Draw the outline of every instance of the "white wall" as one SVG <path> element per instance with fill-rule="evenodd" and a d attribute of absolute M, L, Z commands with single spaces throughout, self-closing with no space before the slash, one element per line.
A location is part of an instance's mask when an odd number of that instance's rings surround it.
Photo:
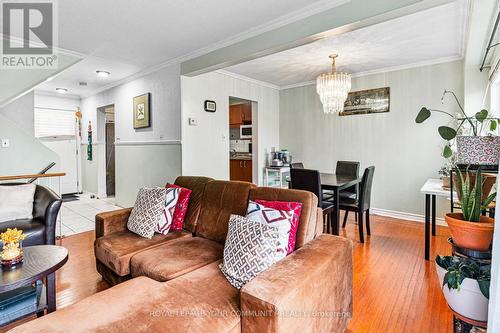
<path fill-rule="evenodd" d="M 10 120 L 22 131 L 30 136 L 34 136 L 34 92 L 30 92 L 22 96 L 0 109 L 0 114 L 6 118 Z"/>
<path fill-rule="evenodd" d="M 180 158 L 180 147 L 172 149 L 171 145 L 180 146 L 181 132 L 180 120 L 181 116 L 180 99 L 180 66 L 175 64 L 125 83 L 95 95 L 82 99 L 81 106 L 82 116 L 82 162 L 84 191 L 89 191 L 95 193 L 100 197 L 106 197 L 105 184 L 106 179 L 104 155 L 105 149 L 104 142 L 99 141 L 98 131 L 99 127 L 98 119 L 105 119 L 98 116 L 97 108 L 113 104 L 115 108 L 115 144 L 120 147 L 115 148 L 116 170 L 116 200 L 118 205 L 125 206 L 133 205 L 138 189 L 142 186 L 149 185 L 163 186 L 166 182 L 171 182 L 181 173 Z M 151 127 L 142 129 L 133 129 L 133 97 L 151 92 Z M 87 161 L 86 157 L 87 141 L 87 130 L 89 119 L 92 123 L 94 152 L 92 161 Z M 178 161 L 165 168 L 164 160 Z"/>
<path fill-rule="evenodd" d="M 372 164 L 376 167 L 372 195 L 372 207 L 397 212 L 422 215 L 424 211 L 424 197 L 418 192 L 427 178 L 438 178 L 437 172 L 444 161 L 440 155 L 443 143 L 437 132 L 437 126 L 446 124 L 449 120 L 445 115 L 435 114 L 423 124 L 415 124 L 414 118 L 422 106 L 455 110 L 452 103 L 440 104 L 440 99 L 444 89 L 454 90 L 463 101 L 463 65 L 460 61 L 352 78 L 352 91 L 390 86 L 390 113 L 347 116 L 323 115 L 321 103 L 313 85 L 284 90 L 280 91 L 280 147 L 289 149 L 295 161 L 303 161 L 306 167 L 326 172 L 334 172 L 337 160 L 351 160 L 360 161 L 362 169 Z M 440 201 L 438 205 L 440 217 L 448 208 L 448 201 Z"/>
<path fill-rule="evenodd" d="M 217 179 L 229 179 L 229 96 L 236 97 L 257 102 L 257 119 L 253 113 L 254 119 L 253 123 L 257 128 L 253 159 L 257 159 L 256 168 L 258 183 L 262 185 L 263 177 L 263 169 L 266 164 L 267 155 L 272 147 L 279 147 L 279 91 L 274 88 L 218 72 L 214 72 L 194 77 L 181 77 L 182 93 L 182 171 L 183 175 L 201 175 L 213 177 Z M 217 104 L 217 111 L 212 113 L 204 111 L 204 100 L 214 100 Z M 187 120 L 193 116 L 198 122 L 198 126 L 190 126 Z"/>

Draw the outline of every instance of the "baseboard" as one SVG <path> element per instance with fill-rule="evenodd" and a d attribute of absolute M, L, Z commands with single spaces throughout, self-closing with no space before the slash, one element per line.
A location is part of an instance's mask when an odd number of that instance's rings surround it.
<path fill-rule="evenodd" d="M 425 222 L 425 216 L 423 215 L 411 213 L 395 211 L 383 209 L 375 208 L 370 208 L 370 213 L 376 215 L 391 217 L 400 219 L 413 221 L 420 222 Z M 446 224 L 444 220 L 444 218 L 438 217 L 436 219 L 436 223 L 437 225 L 446 226 Z"/>

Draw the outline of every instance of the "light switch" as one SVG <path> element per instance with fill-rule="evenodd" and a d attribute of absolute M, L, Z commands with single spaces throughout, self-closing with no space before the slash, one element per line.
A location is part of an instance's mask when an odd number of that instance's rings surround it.
<path fill-rule="evenodd" d="M 190 117 L 188 120 L 189 125 L 192 126 L 197 126 L 198 122 L 197 124 L 197 119 L 195 118 Z"/>
<path fill-rule="evenodd" d="M 10 140 L 8 139 L 1 139 L 1 147 L 4 148 L 8 148 L 10 145 Z"/>

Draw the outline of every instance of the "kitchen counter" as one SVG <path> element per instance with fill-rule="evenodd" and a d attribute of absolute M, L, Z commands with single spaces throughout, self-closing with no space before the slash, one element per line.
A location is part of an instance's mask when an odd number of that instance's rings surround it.
<path fill-rule="evenodd" d="M 230 155 L 230 160 L 252 160 L 252 155 L 250 154 L 245 155 L 241 154 L 237 154 L 239 155 Z"/>

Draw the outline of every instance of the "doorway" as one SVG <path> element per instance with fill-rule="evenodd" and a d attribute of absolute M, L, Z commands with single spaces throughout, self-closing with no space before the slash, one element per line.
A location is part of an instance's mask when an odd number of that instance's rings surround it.
<path fill-rule="evenodd" d="M 229 131 L 230 135 L 229 154 L 229 180 L 252 182 L 257 183 L 256 174 L 256 163 L 257 159 L 254 153 L 256 150 L 255 144 L 256 140 L 256 102 L 240 98 L 229 96 Z"/>
<path fill-rule="evenodd" d="M 105 156 L 106 160 L 106 193 L 107 197 L 115 195 L 115 134 L 114 111 L 114 105 L 104 108 L 105 118 L 105 147 L 106 152 Z"/>

